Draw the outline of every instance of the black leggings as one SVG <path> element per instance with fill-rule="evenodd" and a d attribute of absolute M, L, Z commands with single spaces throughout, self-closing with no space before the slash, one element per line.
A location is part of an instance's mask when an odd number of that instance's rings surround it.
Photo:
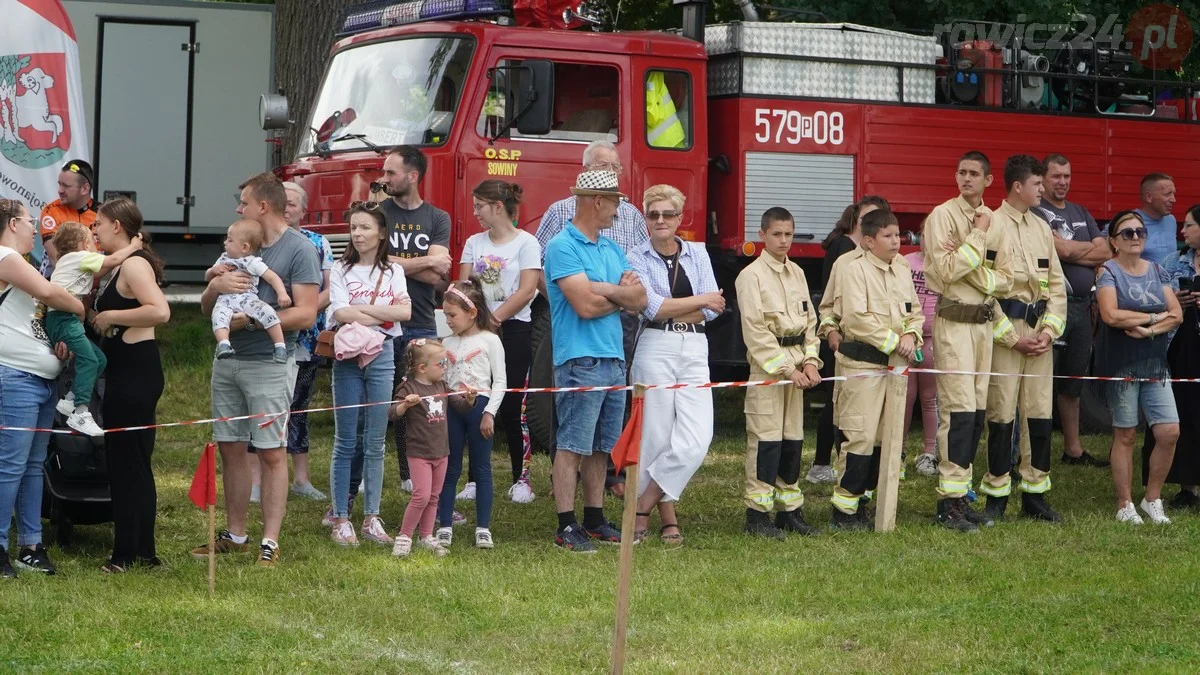
<path fill-rule="evenodd" d="M 154 449 L 156 432 L 152 430 L 106 433 L 105 444 L 110 483 L 114 529 L 114 544 L 110 562 L 125 567 L 136 562 L 158 564 L 155 547 L 156 489 L 150 458 Z M 108 361 L 105 393 L 102 409 L 105 426 L 109 428 L 156 424 L 156 406 L 164 389 L 164 378 L 157 344 L 153 339 L 128 345 L 118 337 L 105 340 L 104 351 Z"/>
<path fill-rule="evenodd" d="M 501 339 L 505 352 L 505 365 L 508 388 L 522 388 L 526 386 L 532 358 L 532 326 L 531 322 L 510 319 L 502 323 Z M 498 413 L 500 422 L 504 429 L 512 467 L 513 484 L 521 478 L 523 469 L 526 439 L 528 435 L 527 429 L 522 422 L 522 411 L 525 395 L 509 393 L 502 400 Z"/>

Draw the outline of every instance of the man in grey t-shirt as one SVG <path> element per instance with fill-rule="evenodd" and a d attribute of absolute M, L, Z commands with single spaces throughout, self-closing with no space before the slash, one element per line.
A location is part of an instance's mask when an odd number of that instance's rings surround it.
<path fill-rule="evenodd" d="M 264 243 L 258 255 L 278 274 L 288 289 L 294 305 L 279 310 L 276 296 L 269 284 L 259 283 L 258 297 L 277 309 L 289 355 L 289 363 L 274 363 L 269 336 L 243 314 L 235 314 L 230 324 L 231 342 L 237 352 L 234 358 L 213 361 L 211 382 L 212 416 L 218 418 L 276 414 L 268 417 L 213 423 L 213 439 L 217 442 L 222 459 L 227 528 L 217 536 L 216 553 L 247 552 L 250 548 L 246 526 L 252 482 L 248 445 L 252 445 L 261 468 L 261 498 L 263 513 L 263 537 L 259 550 L 258 565 L 272 567 L 279 561 L 278 542 L 288 494 L 288 467 L 286 459 L 287 422 L 292 396 L 295 339 L 298 330 L 310 328 L 315 323 L 322 275 L 318 261 L 307 238 L 289 227 L 283 216 L 288 196 L 280 180 L 270 172 L 255 176 L 242 185 L 238 213 L 247 220 L 255 220 L 263 227 Z M 211 280 L 200 301 L 203 314 L 210 315 L 219 294 L 249 291 L 251 278 L 244 273 L 226 270 Z M 194 557 L 205 557 L 208 552 L 207 543 L 191 551 Z"/>
<path fill-rule="evenodd" d="M 401 325 L 404 333 L 393 343 L 396 363 L 395 386 L 403 379 L 406 347 L 412 339 L 437 337 L 436 313 L 436 295 L 448 281 L 451 264 L 449 252 L 450 220 L 448 213 L 422 200 L 419 189 L 427 168 L 427 159 L 419 149 L 411 146 L 400 146 L 389 153 L 384 162 L 382 182 L 389 198 L 380 203 L 388 228 L 389 259 L 403 267 L 412 304 L 412 318 Z M 406 456 L 405 423 L 403 416 L 394 422 L 394 437 L 397 450 L 402 488 L 411 491 L 410 474 Z"/>
<path fill-rule="evenodd" d="M 1045 193 L 1040 206 L 1031 210 L 1047 222 L 1054 236 L 1055 250 L 1060 260 L 1067 284 L 1068 304 L 1066 324 L 1062 339 L 1066 344 L 1056 364 L 1060 375 L 1079 376 L 1087 375 L 1092 349 L 1091 299 L 1097 268 L 1111 257 L 1109 245 L 1091 214 L 1082 206 L 1066 199 L 1071 183 L 1071 165 L 1062 154 L 1050 154 L 1046 159 Z M 1063 463 L 1108 466 L 1108 462 L 1097 459 L 1084 451 L 1079 437 L 1079 400 L 1082 390 L 1081 380 L 1055 380 L 1056 400 L 1064 435 Z"/>

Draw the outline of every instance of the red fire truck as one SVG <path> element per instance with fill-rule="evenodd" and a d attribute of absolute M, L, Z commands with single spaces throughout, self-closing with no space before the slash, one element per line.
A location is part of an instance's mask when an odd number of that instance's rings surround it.
<path fill-rule="evenodd" d="M 452 215 L 452 257 L 478 228 L 472 212 L 471 188 L 486 178 L 508 178 L 525 188 L 519 226 L 534 232 L 547 206 L 568 195 L 585 146 L 596 139 L 614 142 L 626 168 L 622 187 L 636 199 L 649 184 L 672 183 L 688 197 L 680 236 L 708 244 L 721 287 L 736 309 L 733 279 L 759 250 L 758 217 L 770 206 L 785 206 L 797 217 L 796 239 L 791 254 L 805 268 L 817 293 L 823 240 L 847 205 L 866 193 L 886 196 L 903 225 L 912 252 L 925 214 L 956 192 L 953 175 L 958 157 L 971 148 L 987 152 L 998 172 L 1010 154 L 1062 152 L 1073 162 L 1072 200 L 1086 205 L 1101 223 L 1121 209 L 1137 206 L 1140 176 L 1156 171 L 1173 175 L 1182 202 L 1200 199 L 1200 135 L 1193 85 L 1130 78 L 1130 55 L 1077 37 L 1052 54 L 1033 53 L 1020 45 L 902 33 L 852 24 L 758 22 L 753 6 L 744 2 L 745 21 L 704 26 L 704 0 L 676 0 L 683 8 L 684 28 L 677 32 L 569 30 L 599 20 L 587 6 L 518 0 L 517 22 L 501 0 L 411 0 L 363 4 L 345 11 L 317 98 L 295 159 L 277 172 L 309 191 L 309 226 L 345 246 L 344 211 L 353 200 L 369 199 L 387 148 L 401 144 L 421 145 L 430 160 L 421 195 Z M 646 90 L 651 78 L 662 78 L 674 101 L 685 139 L 675 147 L 655 147 L 648 138 Z M 738 321 L 727 320 L 709 332 L 713 367 L 745 365 Z M 287 125 L 286 102 L 267 95 L 263 108 L 264 129 Z M 986 198 L 994 206 L 1003 198 L 1003 180 L 996 180 Z"/>

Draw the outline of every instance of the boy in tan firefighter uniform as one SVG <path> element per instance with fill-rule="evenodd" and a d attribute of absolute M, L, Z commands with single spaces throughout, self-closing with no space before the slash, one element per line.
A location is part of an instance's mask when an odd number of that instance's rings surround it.
<path fill-rule="evenodd" d="M 808 525 L 802 514 L 803 496 L 799 486 L 803 432 L 803 390 L 819 385 L 821 361 L 818 355 L 817 316 L 803 271 L 787 257 L 793 240 L 794 220 L 788 211 L 777 206 L 763 213 L 760 232 L 764 245 L 763 254 L 740 273 L 736 281 L 743 337 L 747 350 L 751 381 L 788 380 L 793 384 L 747 388 L 744 407 L 747 435 L 744 502 L 747 506 L 745 532 L 761 536 L 783 539 L 785 530 L 801 534 L 816 534 L 816 530 Z M 775 504 L 780 505 L 773 525 L 768 515 Z"/>
<path fill-rule="evenodd" d="M 1016 412 L 1019 407 L 1023 430 L 1020 439 L 1020 471 L 1023 513 L 1031 517 L 1056 523 L 1062 519 L 1046 502 L 1045 493 L 1051 489 L 1050 470 L 1053 376 L 1052 342 L 1063 334 L 1066 314 L 1066 286 L 1051 232 L 1031 210 L 1040 203 L 1045 169 L 1037 159 L 1028 155 L 1015 155 L 1007 161 L 1004 174 L 1008 197 L 994 213 L 992 228 L 1002 230 L 1012 253 L 1013 288 L 998 297 L 991 371 L 1032 377 L 993 377 L 989 386 L 987 411 L 988 435 L 988 470 L 980 484 L 980 491 L 988 496 L 985 515 L 997 521 L 1003 517 L 1011 491 L 1012 447 Z"/>
<path fill-rule="evenodd" d="M 994 296 L 1011 288 L 1010 256 L 1000 228 L 991 227 L 992 212 L 981 202 L 985 190 L 992 182 L 989 159 L 982 152 L 970 151 L 959 160 L 956 177 L 961 195 L 936 207 L 925 221 L 923 243 L 927 287 L 940 295 L 932 332 L 938 368 L 942 370 L 988 373 L 991 366 L 993 338 Z M 949 529 L 964 532 L 977 532 L 979 524 L 990 525 L 991 520 L 971 509 L 965 498 L 972 479 L 972 465 L 984 425 L 989 379 L 987 375 L 938 375 L 937 380 L 939 417 L 937 443 L 939 449 L 938 522 Z"/>
<path fill-rule="evenodd" d="M 836 356 L 841 373 L 852 378 L 839 383 L 835 404 L 835 424 L 844 437 L 838 457 L 839 482 L 832 495 L 831 526 L 837 529 L 866 529 L 870 526 L 864 496 L 880 482 L 881 443 L 899 439 L 903 432 L 902 411 L 907 387 L 907 375 L 852 379 L 856 375 L 909 365 L 921 345 L 924 317 L 907 262 L 899 254 L 900 236 L 897 218 L 890 211 L 878 210 L 865 215 L 862 221 L 862 247 L 866 250 L 838 270 L 837 291 L 829 316 L 839 317 L 843 338 Z"/>

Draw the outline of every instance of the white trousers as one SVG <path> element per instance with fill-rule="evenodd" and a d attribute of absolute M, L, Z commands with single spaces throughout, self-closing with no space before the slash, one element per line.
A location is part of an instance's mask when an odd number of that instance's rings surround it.
<path fill-rule="evenodd" d="M 688 482 L 702 463 L 713 437 L 713 405 L 711 389 L 683 389 L 673 390 L 651 389 L 646 392 L 643 405 L 644 424 L 639 467 L 639 498 L 652 478 L 665 493 L 664 501 L 677 501 Z M 709 382 L 708 345 L 705 334 L 689 333 L 672 333 L 647 328 L 641 334 L 636 350 L 631 372 L 633 383 L 664 385 L 684 383 L 701 384 Z"/>

